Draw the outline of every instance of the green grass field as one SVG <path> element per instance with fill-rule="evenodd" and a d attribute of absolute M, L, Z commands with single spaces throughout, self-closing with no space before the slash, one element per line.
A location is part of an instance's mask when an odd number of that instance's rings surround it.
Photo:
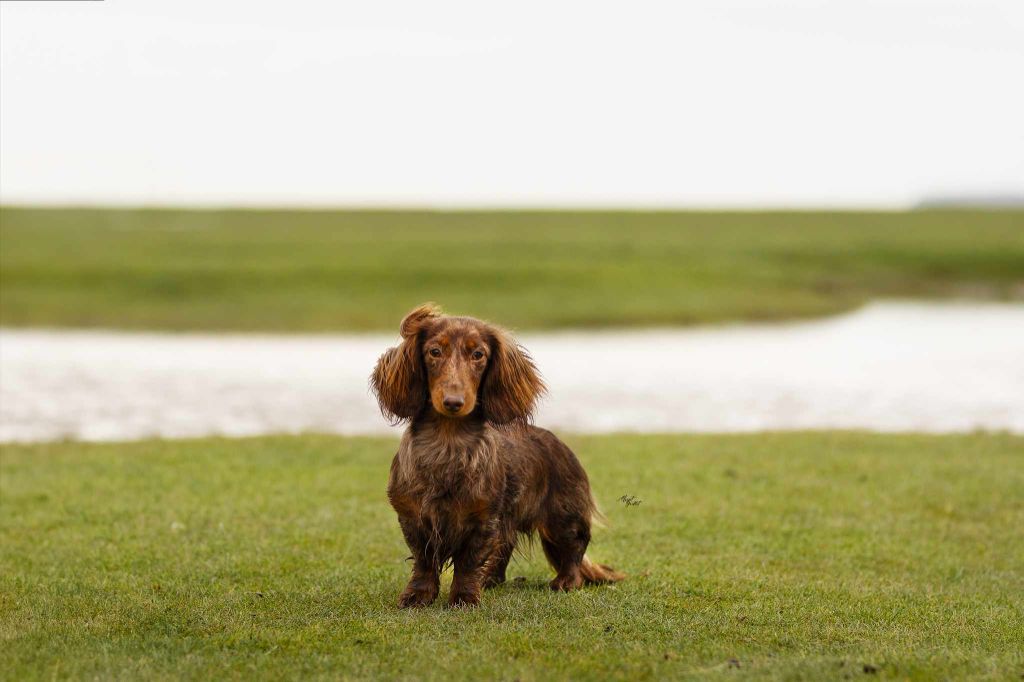
<path fill-rule="evenodd" d="M 741 674 L 756 679 L 1021 679 L 1024 664 L 1024 438 L 996 434 L 941 437 L 823 433 L 778 435 L 572 437 L 611 523 L 598 533 L 589 553 L 630 573 L 624 584 L 563 595 L 546 590 L 549 574 L 540 552 L 511 566 L 510 575 L 522 578 L 487 594 L 477 610 L 399 612 L 394 603 L 407 575 L 406 551 L 383 491 L 394 440 L 312 436 L 119 444 L 58 444 L 3 447 L 0 483 L 0 678 L 7 680 L 79 678 L 115 679 L 388 678 L 427 679 L 687 679 Z M 615 500 L 632 494 L 643 502 L 628 508 Z"/>
<path fill-rule="evenodd" d="M 888 213 L 429 212 L 199 211 L 175 210 L 52 210 L 7 208 L 0 210 L 0 324 L 178 330 L 267 330 L 296 331 L 393 329 L 404 312 L 426 300 L 436 300 L 451 311 L 469 313 L 519 328 L 669 325 L 738 320 L 770 320 L 838 313 L 879 297 L 963 297 L 1024 300 L 1024 211 L 983 212 L 954 210 Z"/>

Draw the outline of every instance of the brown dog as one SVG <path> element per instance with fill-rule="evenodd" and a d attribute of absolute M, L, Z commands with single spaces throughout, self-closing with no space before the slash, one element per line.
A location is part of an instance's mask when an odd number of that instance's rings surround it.
<path fill-rule="evenodd" d="M 449 606 L 478 605 L 482 589 L 502 583 L 519 534 L 539 533 L 543 550 L 558 575 L 549 583 L 554 590 L 572 590 L 584 585 L 619 581 L 625 576 L 584 556 L 596 510 L 585 471 L 571 450 L 552 433 L 528 424 L 536 399 L 546 390 L 529 355 L 503 330 L 472 318 L 446 316 L 429 303 L 410 312 L 401 323 L 402 344 L 383 353 L 370 379 L 383 413 L 395 423 L 410 421 L 392 463 L 387 492 L 414 560 L 412 576 L 398 603 L 401 608 L 428 606 L 438 597 L 440 572 L 449 560 L 454 564 L 454 577 Z"/>

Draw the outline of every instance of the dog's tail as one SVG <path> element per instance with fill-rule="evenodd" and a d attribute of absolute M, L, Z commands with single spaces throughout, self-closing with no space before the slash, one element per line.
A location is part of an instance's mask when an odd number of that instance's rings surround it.
<path fill-rule="evenodd" d="M 626 574 L 620 572 L 609 566 L 592 562 L 587 556 L 584 555 L 580 569 L 580 573 L 585 583 L 595 585 L 613 583 L 625 579 Z"/>

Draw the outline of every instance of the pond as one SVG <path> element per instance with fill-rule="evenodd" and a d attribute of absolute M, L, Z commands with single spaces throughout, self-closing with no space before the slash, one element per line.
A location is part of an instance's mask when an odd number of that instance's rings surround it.
<path fill-rule="evenodd" d="M 877 303 L 843 316 L 804 322 L 676 329 L 522 334 L 521 341 L 533 354 L 550 388 L 535 422 L 557 430 L 584 432 L 724 432 L 831 428 L 935 432 L 987 429 L 1024 432 L 1024 304 L 965 304 Z M 382 419 L 366 384 L 377 355 L 397 340 L 391 335 L 314 335 L 304 336 L 173 334 L 0 329 L 0 442 L 62 439 L 109 440 L 312 431 L 353 434 L 394 432 Z"/>

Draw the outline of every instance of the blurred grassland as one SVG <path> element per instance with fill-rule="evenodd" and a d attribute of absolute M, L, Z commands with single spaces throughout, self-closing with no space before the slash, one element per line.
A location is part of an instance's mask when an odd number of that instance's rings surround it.
<path fill-rule="evenodd" d="M 893 213 L 755 212 L 320 211 L 41 209 L 0 208 L 0 325 L 12 326 L 97 327 L 130 329 L 319 331 L 394 329 L 402 314 L 418 303 L 434 299 L 451 312 L 472 314 L 518 328 L 674 325 L 741 320 L 772 320 L 837 313 L 881 297 L 1024 299 L 1024 211 L 937 210 Z"/>
<path fill-rule="evenodd" d="M 400 612 L 395 601 L 409 574 L 408 551 L 383 493 L 395 439 L 315 436 L 126 443 L 6 445 L 0 462 L 0 679 L 196 679 L 653 680 L 743 676 L 758 680 L 935 679 L 1009 680 L 1024 676 L 1024 438 L 1000 434 L 931 436 L 835 433 L 568 437 L 586 467 L 610 525 L 597 531 L 589 554 L 630 574 L 622 584 L 555 595 L 546 586 L 552 575 L 539 549 L 510 566 L 510 583 L 486 593 L 479 609 L 451 611 L 438 604 L 418 612 Z M 642 503 L 627 507 L 615 500 L 633 495 Z"/>

